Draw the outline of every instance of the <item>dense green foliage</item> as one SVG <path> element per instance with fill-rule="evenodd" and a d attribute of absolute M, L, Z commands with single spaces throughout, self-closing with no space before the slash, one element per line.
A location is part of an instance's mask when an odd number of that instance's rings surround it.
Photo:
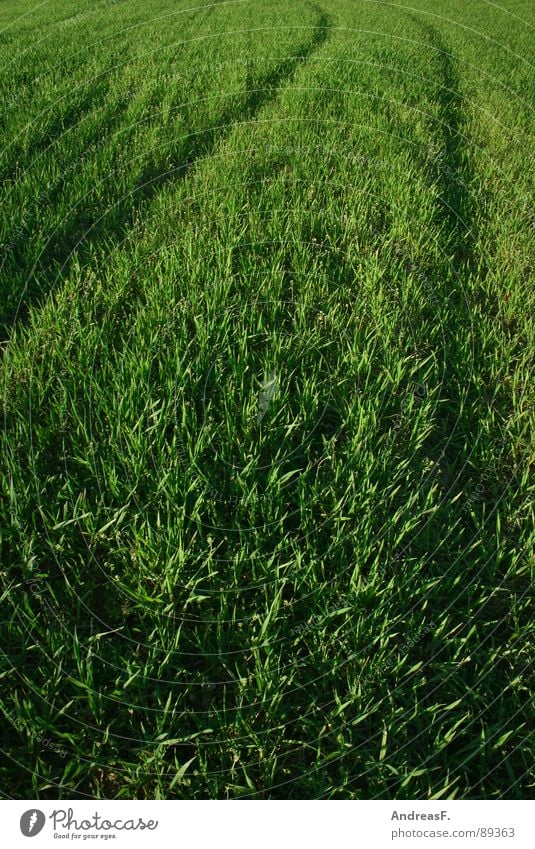
<path fill-rule="evenodd" d="M 533 8 L 527 0 L 413 0 L 407 5 L 359 0 L 259 0 L 200 4 L 177 0 L 8 1 L 0 4 L 1 98 L 0 330 L 3 407 L 0 521 L 2 569 L 1 740 L 0 786 L 15 798 L 434 798 L 521 797 L 531 793 L 530 709 L 532 528 L 529 477 L 532 425 L 530 292 L 532 206 Z"/>

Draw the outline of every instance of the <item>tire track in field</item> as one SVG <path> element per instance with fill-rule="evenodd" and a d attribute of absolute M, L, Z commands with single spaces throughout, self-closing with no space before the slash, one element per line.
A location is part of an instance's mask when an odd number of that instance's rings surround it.
<path fill-rule="evenodd" d="M 0 151 L 0 178 L 5 178 L 5 183 L 17 183 L 19 162 L 26 162 L 22 178 L 36 166 L 48 165 L 46 157 L 54 155 L 54 145 L 64 142 L 69 133 L 76 133 L 86 121 L 92 121 L 99 112 L 109 112 L 102 123 L 91 127 L 91 132 L 80 155 L 72 156 L 65 168 L 65 174 L 70 174 L 81 164 L 91 163 L 92 147 L 101 152 L 119 133 L 135 130 L 145 119 L 133 125 L 122 125 L 132 102 L 125 96 L 114 99 L 116 81 L 113 74 L 117 69 L 135 63 L 135 58 L 102 71 L 89 81 L 87 92 L 85 82 L 75 86 L 74 93 L 80 96 L 79 102 L 72 104 L 68 102 L 69 92 L 47 105 Z M 32 267 L 28 275 L 23 252 L 35 229 L 39 211 L 38 206 L 30 207 L 28 214 L 7 233 L 4 241 L 0 246 L 0 345 L 9 338 L 11 325 L 25 320 L 26 307 L 42 296 L 47 296 L 49 289 L 37 284 L 36 272 L 46 280 L 47 276 L 67 267 L 84 239 L 91 207 L 90 195 L 86 195 L 72 207 L 74 214 L 68 217 L 69 226 L 64 230 L 57 224 L 52 235 L 36 260 L 29 263 Z M 34 203 L 54 204 L 68 186 L 63 176 L 33 197 L 33 189 L 28 189 Z M 197 25 L 202 24 L 212 15 L 218 4 L 210 4 L 207 8 L 201 7 L 188 17 L 193 24 L 197 11 Z M 61 62 L 34 79 L 29 74 L 26 86 L 62 68 Z M 26 289 L 23 302 L 19 302 L 21 296 L 16 284 L 20 276 L 25 277 Z M 10 268 L 5 253 L 5 246 L 18 268 Z M 5 113 L 0 113 L 0 130 L 5 129 L 7 124 Z M 68 66 L 68 62 L 91 48 L 86 48 L 64 59 Z M 96 243 L 103 234 L 100 230 L 92 234 L 92 241 Z M 54 111 L 65 100 L 67 104 L 66 110 L 58 113 Z M 26 146 L 25 138 L 31 129 L 35 134 Z M 7 153 L 10 157 L 3 166 L 1 161 Z M 46 41 L 47 36 L 38 42 Z"/>
<path fill-rule="evenodd" d="M 129 109 L 129 102 L 122 98 L 118 103 L 112 117 L 106 120 L 104 126 L 92 128 L 81 152 L 70 159 L 58 176 L 35 195 L 32 188 L 22 186 L 31 202 L 20 221 L 7 233 L 4 241 L 0 246 L 0 345 L 8 339 L 15 324 L 26 322 L 28 307 L 49 293 L 58 278 L 58 269 L 66 270 L 76 255 L 76 250 L 82 243 L 91 211 L 91 193 L 70 208 L 70 214 L 55 224 L 51 235 L 38 255 L 35 245 L 39 240 L 39 217 L 41 209 L 44 205 L 51 208 L 54 216 L 59 205 L 72 189 L 72 178 L 77 176 L 79 170 L 92 167 L 94 161 L 108 146 L 113 144 L 115 136 L 122 131 L 122 122 Z M 91 236 L 95 244 L 102 233 L 100 229 Z M 86 118 L 82 118 L 74 128 L 80 127 Z M 89 111 L 86 117 L 91 118 L 94 113 Z M 105 108 L 105 103 L 96 110 Z"/>
<path fill-rule="evenodd" d="M 322 47 L 329 37 L 329 18 L 321 11 L 311 37 L 304 47 L 295 48 L 294 55 L 282 61 L 262 77 L 251 90 L 245 92 L 245 101 L 241 109 L 228 112 L 228 121 L 221 127 L 210 128 L 203 136 L 203 144 L 197 146 L 190 159 L 159 180 L 157 174 L 149 189 L 148 195 L 135 191 L 129 197 L 132 202 L 125 220 L 125 228 L 139 207 L 144 207 L 146 202 L 156 197 L 160 188 L 173 180 L 182 182 L 188 174 L 193 173 L 197 164 L 212 153 L 218 145 L 226 140 L 234 127 L 247 120 L 253 120 L 260 110 L 277 99 L 281 89 L 308 60 L 317 51 Z M 64 447 L 51 441 L 45 452 L 54 469 L 62 463 L 60 453 Z M 135 298 L 126 304 L 121 316 L 122 324 L 136 316 L 138 309 L 144 309 Z M 109 340 L 116 357 L 128 341 L 127 334 L 112 335 Z M 99 613 L 99 619 L 104 622 L 113 622 L 113 603 L 104 605 Z M 99 492 L 99 482 L 91 477 L 86 480 L 88 493 Z M 112 238 L 119 243 L 125 235 L 124 231 L 115 230 Z M 99 609 L 98 604 L 90 597 L 86 600 L 91 610 Z M 39 470 L 38 479 L 46 478 L 47 468 L 44 464 Z M 64 444 L 68 455 L 71 450 L 70 441 L 66 436 Z M 93 235 L 93 244 L 97 241 Z"/>
<path fill-rule="evenodd" d="M 246 96 L 240 109 L 227 109 L 217 127 L 209 128 L 200 134 L 201 144 L 197 144 L 191 156 L 165 174 L 156 173 L 150 181 L 148 189 L 142 185 L 135 189 L 125 198 L 121 198 L 117 203 L 121 211 L 121 222 L 108 237 L 109 246 L 106 255 L 127 236 L 129 227 L 139 209 L 144 209 L 168 183 L 184 181 L 195 169 L 198 163 L 210 156 L 217 146 L 227 139 L 234 127 L 254 119 L 263 108 L 276 101 L 283 86 L 290 81 L 297 72 L 328 40 L 330 33 L 330 19 L 319 7 L 313 6 L 319 12 L 316 24 L 312 27 L 313 35 L 303 46 L 295 48 L 293 54 L 280 62 L 256 82 L 253 88 L 241 94 Z M 51 275 L 49 283 L 57 282 L 77 255 L 82 245 L 88 250 L 102 238 L 102 232 L 98 225 L 107 215 L 109 208 L 95 221 L 65 258 L 59 271 L 53 263 L 46 271 Z M 122 323 L 137 315 L 137 309 L 145 309 L 135 299 L 124 305 L 121 317 Z M 116 353 L 122 349 L 127 339 L 121 334 L 110 340 Z M 53 458 L 52 463 L 56 464 L 57 445 L 51 444 L 49 454 Z M 48 294 L 49 288 L 30 297 L 30 302 Z"/>
<path fill-rule="evenodd" d="M 442 130 L 441 143 L 444 166 L 437 171 L 436 179 L 440 190 L 437 216 L 442 222 L 452 256 L 450 267 L 457 285 L 456 293 L 446 293 L 452 316 L 470 337 L 472 361 L 480 358 L 483 363 L 487 348 L 479 322 L 466 322 L 466 299 L 479 300 L 478 281 L 483 281 L 490 271 L 488 254 L 481 238 L 482 207 L 475 194 L 474 180 L 476 173 L 471 163 L 467 115 L 458 72 L 451 52 L 435 27 L 420 23 L 440 59 L 442 80 L 437 99 Z M 444 454 L 451 472 L 449 478 L 450 494 L 455 489 L 471 490 L 474 486 L 474 475 L 478 474 L 478 444 L 482 431 L 482 426 L 475 432 L 469 428 L 474 418 L 483 423 L 487 418 L 490 405 L 505 419 L 515 414 L 510 395 L 503 385 L 480 386 L 474 379 L 470 363 L 466 362 L 459 337 L 452 334 L 446 341 L 445 361 L 451 365 L 458 364 L 457 370 L 445 374 L 444 395 L 455 401 L 455 416 L 445 408 L 441 423 L 441 437 L 447 447 Z M 500 501 L 513 480 L 508 476 L 503 476 L 495 493 L 487 486 L 486 498 L 491 514 L 498 511 Z M 468 444 L 456 463 L 455 452 L 448 439 L 456 430 L 468 435 Z M 488 313 L 492 307 L 487 295 L 483 307 Z M 466 527 L 471 534 L 474 526 L 467 521 Z M 492 530 L 488 534 L 492 542 Z"/>
<path fill-rule="evenodd" d="M 298 49 L 299 53 L 281 61 L 277 66 L 265 75 L 255 84 L 255 88 L 248 91 L 244 102 L 237 113 L 234 107 L 222 112 L 221 123 L 217 126 L 208 128 L 199 134 L 193 151 L 182 160 L 181 164 L 164 174 L 158 173 L 148 168 L 142 176 L 135 191 L 142 191 L 145 196 L 151 198 L 159 188 L 172 181 L 184 180 L 199 161 L 209 157 L 217 146 L 226 140 L 235 126 L 254 119 L 263 108 L 276 100 L 283 86 L 294 77 L 298 69 L 306 63 L 328 40 L 331 21 L 329 17 L 321 8 L 314 5 L 319 14 L 318 21 L 314 29 L 314 35 L 307 44 Z"/>
<path fill-rule="evenodd" d="M 438 155 L 431 169 L 431 186 L 438 191 L 435 213 L 435 221 L 439 235 L 445 242 L 442 252 L 444 257 L 450 257 L 448 271 L 442 266 L 431 270 L 437 287 L 438 299 L 452 312 L 449 320 L 464 326 L 466 317 L 466 292 L 469 279 L 481 263 L 476 251 L 477 238 L 475 228 L 477 203 L 471 188 L 474 176 L 470 160 L 470 140 L 467 135 L 467 113 L 457 65 L 449 45 L 445 42 L 437 28 L 410 15 L 424 33 L 435 55 L 439 79 L 434 96 L 438 114 L 431 128 L 438 143 Z M 443 379 L 442 394 L 453 402 L 451 411 L 445 406 L 435 435 L 442 446 L 438 463 L 446 460 L 448 485 L 454 488 L 464 486 L 468 460 L 475 444 L 459 457 L 453 445 L 455 432 L 470 433 L 471 416 L 466 399 L 472 376 L 471 363 L 467 361 L 459 336 L 452 332 L 445 339 L 444 362 L 450 363 Z M 429 451 L 435 459 L 436 450 L 428 440 Z M 474 342 L 472 335 L 472 359 Z M 453 370 L 454 363 L 459 365 Z"/>
<path fill-rule="evenodd" d="M 207 128 L 192 136 L 194 144 L 190 153 L 182 154 L 180 163 L 164 174 L 155 164 L 147 165 L 131 191 L 125 196 L 119 198 L 105 210 L 81 233 L 80 224 L 87 218 L 87 208 L 90 204 L 90 195 L 83 198 L 69 211 L 69 227 L 63 229 L 59 239 L 54 232 L 27 277 L 27 290 L 19 306 L 3 310 L 0 329 L 0 342 L 9 338 L 9 325 L 25 320 L 28 306 L 42 297 L 46 297 L 61 277 L 65 275 L 74 258 L 82 254 L 87 256 L 95 245 L 101 244 L 104 235 L 111 247 L 124 240 L 140 209 L 148 205 L 171 182 L 183 182 L 203 159 L 210 157 L 216 147 L 226 140 L 234 128 L 240 124 L 254 119 L 262 109 L 277 99 L 282 88 L 329 38 L 331 23 L 330 17 L 317 5 L 309 4 L 318 14 L 312 38 L 302 46 L 296 48 L 295 54 L 285 59 L 254 83 L 254 87 L 246 91 L 244 101 L 238 109 L 234 106 L 224 110 L 216 126 Z M 171 155 L 180 156 L 181 151 L 174 148 L 172 140 L 166 145 Z M 113 217 L 113 231 L 106 231 L 106 219 L 110 212 Z M 35 285 L 36 270 L 43 283 Z M 113 171 L 103 178 L 113 180 Z M 184 145 L 184 138 L 178 142 Z"/>
<path fill-rule="evenodd" d="M 473 297 L 477 279 L 485 276 L 488 269 L 484 248 L 479 246 L 479 221 L 481 210 L 474 185 L 476 173 L 472 165 L 466 106 L 456 62 L 451 50 L 437 29 L 411 15 L 426 37 L 437 58 L 439 79 L 434 96 L 438 114 L 432 128 L 438 143 L 438 154 L 431 170 L 430 188 L 438 189 L 434 219 L 439 235 L 445 242 L 442 252 L 446 260 L 430 269 L 435 293 L 433 307 L 440 311 L 447 311 L 446 324 L 450 329 L 445 338 L 444 361 L 448 365 L 443 377 L 441 396 L 448 401 L 422 447 L 424 453 L 445 469 L 443 479 L 445 504 L 460 492 L 469 491 L 478 462 L 478 446 L 483 426 L 474 428 L 474 422 L 484 422 L 488 415 L 489 396 L 474 378 L 473 363 L 478 356 L 484 356 L 484 346 L 478 325 L 473 323 L 467 304 Z M 466 518 L 461 502 L 459 518 L 466 533 L 467 546 L 475 541 L 478 535 L 472 521 Z M 496 496 L 489 493 L 488 505 L 492 512 L 497 509 Z M 494 389 L 493 404 L 499 399 L 498 389 Z M 501 397 L 501 403 L 507 405 L 507 399 Z"/>
<path fill-rule="evenodd" d="M 459 73 L 453 55 L 435 27 L 419 21 L 419 26 L 424 30 L 440 64 L 441 79 L 436 100 L 438 108 L 438 119 L 437 124 L 440 149 L 440 162 L 433 175 L 439 190 L 437 218 L 449 240 L 453 255 L 454 273 L 459 274 L 463 269 L 470 270 L 475 266 L 474 245 L 474 225 L 476 204 L 470 187 L 473 179 L 466 128 L 467 123 L 464 99 L 461 89 Z"/>

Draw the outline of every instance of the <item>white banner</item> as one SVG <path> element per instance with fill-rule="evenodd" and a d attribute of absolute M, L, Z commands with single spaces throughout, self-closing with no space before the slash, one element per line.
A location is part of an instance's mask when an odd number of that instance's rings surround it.
<path fill-rule="evenodd" d="M 174 848 L 184 846 L 202 849 L 227 846 L 232 849 L 370 849 L 399 846 L 445 848 L 464 847 L 500 847 L 504 849 L 534 849 L 534 803 L 519 801 L 330 801 L 189 801 L 26 801 L 2 802 L 2 845 L 6 847 L 57 847 L 71 843 L 96 846 Z"/>

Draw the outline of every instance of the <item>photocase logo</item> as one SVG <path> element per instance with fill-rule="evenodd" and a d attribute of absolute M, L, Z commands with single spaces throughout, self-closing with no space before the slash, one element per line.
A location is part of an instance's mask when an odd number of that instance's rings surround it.
<path fill-rule="evenodd" d="M 279 381 L 275 372 L 271 372 L 267 379 L 264 382 L 259 393 L 258 398 L 257 425 L 261 422 L 267 411 L 270 403 L 275 397 L 279 389 Z"/>
<path fill-rule="evenodd" d="M 45 822 L 45 816 L 43 812 L 37 809 L 31 809 L 22 814 L 20 821 L 20 828 L 23 835 L 27 837 L 33 837 L 40 833 L 44 826 Z"/>

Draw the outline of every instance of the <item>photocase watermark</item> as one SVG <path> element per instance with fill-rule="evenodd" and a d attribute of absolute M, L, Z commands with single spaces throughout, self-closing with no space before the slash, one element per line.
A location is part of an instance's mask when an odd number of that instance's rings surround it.
<path fill-rule="evenodd" d="M 469 495 L 464 506 L 467 511 L 471 510 L 475 505 L 479 501 L 483 498 L 483 494 L 485 490 L 485 483 L 493 479 L 486 471 L 481 476 L 473 491 Z"/>
<path fill-rule="evenodd" d="M 419 272 L 416 276 L 416 282 L 419 282 L 422 286 L 424 290 L 426 298 L 430 305 L 437 309 L 441 306 L 441 300 L 437 293 L 436 288 L 429 279 L 423 272 Z"/>
<path fill-rule="evenodd" d="M 305 631 L 310 630 L 317 624 L 330 617 L 337 612 L 342 612 L 351 608 L 355 601 L 350 597 L 341 597 L 332 603 L 324 614 L 318 614 L 313 617 L 307 622 L 294 627 L 291 631 L 292 636 L 301 634 Z"/>
<path fill-rule="evenodd" d="M 176 454 L 178 458 L 180 464 L 184 469 L 188 468 L 190 464 L 189 460 L 189 456 L 185 445 L 182 439 L 177 435 Z"/>
<path fill-rule="evenodd" d="M 63 759 L 67 756 L 67 751 L 61 746 L 49 738 L 41 734 L 36 737 L 36 740 L 42 747 L 50 750 L 57 754 Z"/>
<path fill-rule="evenodd" d="M 28 218 L 24 215 L 23 218 L 11 233 L 9 242 L 0 244 L 0 251 L 2 252 L 3 256 L 2 264 L 0 266 L 0 270 L 2 269 L 8 254 L 13 254 L 18 241 L 27 228 L 28 222 Z M 42 193 L 41 197 L 44 197 L 45 193 Z"/>
<path fill-rule="evenodd" d="M 133 817 L 111 820 L 103 817 L 97 812 L 86 818 L 80 819 L 75 818 L 74 809 L 55 809 L 48 817 L 51 823 L 55 838 L 85 839 L 89 837 L 105 839 L 117 838 L 116 832 L 149 831 L 153 831 L 158 828 L 159 822 L 151 819 L 146 821 L 141 817 Z M 41 810 L 33 808 L 24 812 L 20 819 L 20 831 L 26 837 L 33 837 L 39 834 L 46 824 L 47 818 Z"/>
<path fill-rule="evenodd" d="M 390 442 L 394 441 L 404 422 L 407 411 L 413 403 L 421 403 L 425 398 L 427 394 L 427 389 L 425 385 L 411 381 L 401 400 L 401 411 L 394 416 L 392 426 L 390 432 Z"/>
<path fill-rule="evenodd" d="M 72 17 L 59 22 L 58 27 L 60 29 L 79 23 L 84 20 L 95 15 L 97 15 L 104 9 L 121 4 L 122 0 L 100 0 L 93 8 L 77 14 Z"/>
<path fill-rule="evenodd" d="M 477 503 L 483 500 L 486 487 L 491 482 L 496 480 L 499 474 L 496 467 L 489 471 L 485 470 L 478 476 L 476 485 L 471 491 L 464 503 L 464 509 L 468 511 L 474 508 Z M 510 448 L 512 441 L 507 435 L 503 435 L 494 448 L 493 455 L 496 459 L 497 454 L 502 451 L 506 451 Z M 473 484 L 474 477 L 471 477 L 468 483 L 468 488 Z"/>
<path fill-rule="evenodd" d="M 39 597 L 43 594 L 44 591 L 42 582 L 35 579 L 32 579 L 28 586 L 28 588 L 32 595 Z"/>
<path fill-rule="evenodd" d="M 45 815 L 40 809 L 31 809 L 23 813 L 20 819 L 20 829 L 23 835 L 27 837 L 33 837 L 39 834 L 45 825 L 46 819 Z"/>
<path fill-rule="evenodd" d="M 278 393 L 280 384 L 278 377 L 273 370 L 263 384 L 259 393 L 258 399 L 257 424 L 261 422 L 265 416 L 272 401 L 274 400 Z"/>
<path fill-rule="evenodd" d="M 429 624 L 418 630 L 414 636 L 407 639 L 399 648 L 399 653 L 406 655 L 408 655 L 411 649 L 427 634 L 435 631 L 437 627 L 436 623 L 432 621 Z M 385 662 L 380 665 L 380 673 L 387 673 L 395 666 L 396 662 L 394 658 L 391 655 Z"/>
<path fill-rule="evenodd" d="M 59 744 L 49 737 L 46 737 L 43 732 L 38 732 L 34 739 L 39 744 L 44 748 L 54 752 L 64 759 L 68 752 Z M 21 734 L 28 730 L 24 723 L 20 719 L 9 717 L 11 723 L 16 729 Z"/>
<path fill-rule="evenodd" d="M 372 669 L 365 670 L 359 677 L 360 684 L 373 685 L 383 680 L 399 663 L 400 656 L 408 656 L 413 648 L 428 634 L 436 631 L 437 625 L 433 620 L 417 630 L 415 634 L 407 639 L 383 661 Z M 337 612 L 341 614 L 348 611 L 344 610 L 344 602 L 347 610 L 354 606 L 354 600 L 349 597 L 342 597 L 330 606 L 325 614 L 315 616 L 305 624 L 299 625 L 292 629 L 291 633 L 294 635 L 302 633 Z M 291 661 L 287 669 L 294 669 L 303 665 L 303 658 L 297 658 Z"/>
<path fill-rule="evenodd" d="M 58 809 L 53 811 L 48 818 L 52 820 L 53 828 L 55 832 L 61 829 L 65 830 L 75 836 L 75 832 L 80 831 L 112 832 L 117 831 L 143 831 L 147 830 L 152 831 L 158 827 L 158 821 L 152 820 L 144 821 L 141 817 L 124 819 L 117 819 L 113 821 L 104 818 L 97 812 L 89 818 L 76 820 L 73 808 L 68 809 Z"/>

